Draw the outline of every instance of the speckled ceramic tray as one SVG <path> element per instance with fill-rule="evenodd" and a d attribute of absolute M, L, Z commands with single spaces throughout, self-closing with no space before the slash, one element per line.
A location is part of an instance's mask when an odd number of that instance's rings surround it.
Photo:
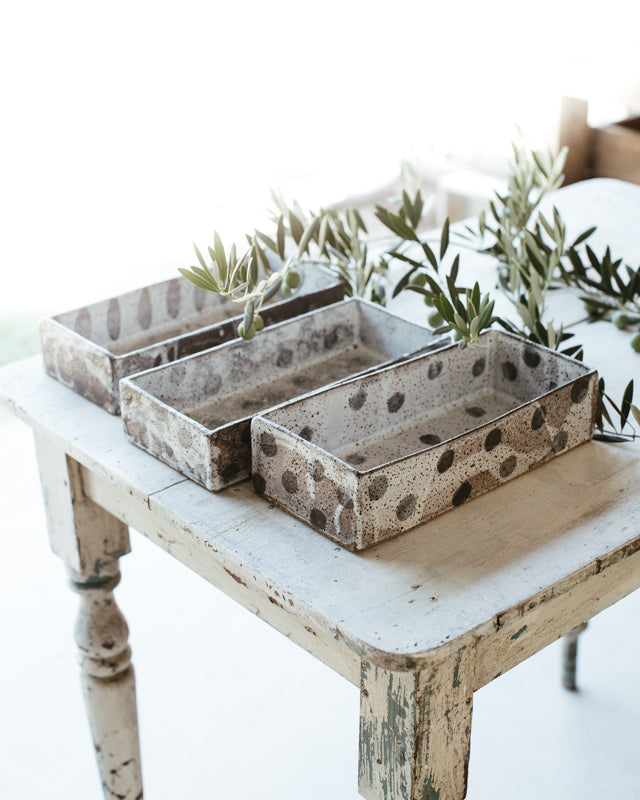
<path fill-rule="evenodd" d="M 178 277 L 43 320 L 40 329 L 45 368 L 48 373 L 83 396 L 114 414 L 119 413 L 119 380 L 126 376 L 206 349 L 236 337 L 240 307 L 226 298 L 198 289 L 184 278 Z M 302 273 L 301 287 L 294 297 L 285 300 L 280 294 L 261 313 L 266 326 L 341 300 L 343 296 L 343 284 L 334 274 L 318 265 L 308 265 Z"/>
<path fill-rule="evenodd" d="M 252 424 L 253 483 L 257 492 L 324 534 L 352 550 L 362 549 L 398 534 L 494 488 L 592 437 L 597 389 L 597 373 L 574 360 L 511 335 L 494 331 L 481 336 L 482 349 L 459 349 L 456 345 L 304 398 L 256 416 Z"/>
<path fill-rule="evenodd" d="M 269 327 L 250 341 L 237 340 L 162 367 L 131 376 L 120 383 L 122 413 L 126 432 L 133 442 L 213 492 L 250 476 L 250 420 L 254 414 L 318 388 L 425 350 L 448 344 L 448 338 L 435 338 L 428 329 L 400 318 L 379 307 L 358 299 L 350 299 Z"/>

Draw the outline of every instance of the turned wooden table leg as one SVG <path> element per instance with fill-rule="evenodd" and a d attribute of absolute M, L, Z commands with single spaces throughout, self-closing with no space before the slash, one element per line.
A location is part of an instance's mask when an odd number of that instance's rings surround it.
<path fill-rule="evenodd" d="M 132 667 L 127 624 L 114 599 L 113 592 L 120 580 L 119 557 L 130 551 L 128 528 L 124 524 L 87 498 L 83 492 L 80 466 L 48 440 L 35 437 L 51 547 L 64 561 L 69 571 L 72 587 L 81 599 L 75 634 L 80 653 L 82 686 L 105 798 L 109 800 L 141 800 L 142 789 L 134 672 Z"/>
<path fill-rule="evenodd" d="M 471 727 L 474 674 L 474 656 L 472 651 L 464 649 L 446 659 L 436 659 L 432 665 L 420 671 L 397 672 L 385 670 L 365 662 L 362 666 L 360 727 L 359 792 L 368 800 L 461 800 L 466 796 Z"/>
<path fill-rule="evenodd" d="M 563 638 L 562 667 L 562 680 L 564 688 L 571 691 L 577 691 L 576 673 L 577 669 L 578 643 L 580 635 L 587 627 L 586 622 L 573 630 Z"/>
<path fill-rule="evenodd" d="M 80 595 L 80 610 L 76 625 L 75 638 L 80 651 L 81 682 L 105 797 L 111 800 L 137 800 L 142 797 L 142 790 L 134 671 L 131 662 L 131 650 L 128 644 L 128 626 L 113 597 L 113 590 L 121 579 L 116 560 L 111 570 L 97 579 L 93 576 L 88 580 L 81 576 L 71 573 L 71 586 Z"/>

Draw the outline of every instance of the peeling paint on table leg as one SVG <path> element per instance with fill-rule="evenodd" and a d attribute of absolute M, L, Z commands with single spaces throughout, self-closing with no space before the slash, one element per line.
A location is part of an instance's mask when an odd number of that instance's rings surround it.
<path fill-rule="evenodd" d="M 466 794 L 470 739 L 475 658 L 474 648 L 464 648 L 448 657 L 435 657 L 433 663 L 421 671 L 396 672 L 382 669 L 363 660 L 361 675 L 360 747 L 359 764 L 359 792 L 368 800 L 462 800 Z"/>
<path fill-rule="evenodd" d="M 120 581 L 119 558 L 130 550 L 128 529 L 123 523 L 87 497 L 84 492 L 80 466 L 52 442 L 35 436 L 51 547 L 63 560 L 69 571 L 72 589 L 80 596 L 80 608 L 74 635 L 80 652 L 82 687 L 105 800 L 142 800 L 142 787 L 134 673 L 128 641 L 128 626 L 113 596 L 113 590 Z"/>
<path fill-rule="evenodd" d="M 71 585 L 80 597 L 80 610 L 76 624 L 75 637 L 80 653 L 81 681 L 105 798 L 109 800 L 137 800 L 142 797 L 142 790 L 134 671 L 131 662 L 131 650 L 128 643 L 128 626 L 113 597 L 113 591 L 120 579 L 117 560 L 106 575 L 97 580 L 94 575 L 88 579 L 71 572 Z"/>

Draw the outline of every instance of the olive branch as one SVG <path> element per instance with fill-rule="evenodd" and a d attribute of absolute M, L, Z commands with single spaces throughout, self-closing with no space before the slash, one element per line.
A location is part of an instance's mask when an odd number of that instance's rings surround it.
<path fill-rule="evenodd" d="M 432 247 L 418 232 L 424 213 L 424 200 L 419 189 L 412 195 L 404 189 L 395 209 L 376 205 L 375 216 L 396 240 L 375 258 L 371 258 L 367 242 L 368 231 L 359 210 L 324 208 L 317 212 L 305 212 L 297 201 L 288 206 L 281 193 L 272 192 L 273 207 L 270 217 L 275 230 L 270 234 L 257 230 L 247 237 L 248 247 L 239 257 L 234 244 L 227 253 L 217 232 L 207 260 L 194 244 L 198 265 L 179 271 L 195 285 L 244 304 L 244 316 L 237 333 L 248 340 L 264 326 L 259 310 L 278 290 L 290 295 L 300 283 L 300 270 L 311 261 L 321 262 L 342 278 L 347 296 L 363 296 L 385 306 L 390 264 L 395 260 L 409 266 L 392 290 L 392 298 L 404 290 L 420 294 L 430 309 L 427 320 L 436 333 L 451 332 L 460 347 L 479 347 L 479 335 L 496 324 L 513 333 L 580 360 L 584 357 L 582 344 L 571 341 L 575 335 L 545 318 L 548 293 L 563 285 L 577 288 L 591 317 L 612 320 L 620 329 L 640 326 L 640 271 L 612 258 L 609 247 L 599 258 L 586 242 L 596 229 L 591 226 L 568 244 L 565 223 L 555 206 L 549 218 L 540 211 L 541 200 L 562 184 L 566 148 L 555 157 L 548 152 L 530 150 L 521 143 L 514 143 L 506 193 L 496 195 L 478 219 L 477 229 L 467 226 L 466 233 L 455 232 L 479 251 L 495 257 L 498 265 L 498 289 L 510 300 L 520 322 L 493 315 L 495 303 L 490 293 L 482 294 L 477 280 L 472 286 L 459 285 L 460 254 L 455 255 L 447 269 L 444 265 L 452 236 L 448 218 L 444 221 L 437 246 Z M 640 426 L 640 413 L 633 403 L 633 380 L 629 382 L 618 405 L 609 395 L 601 378 L 595 424 L 601 440 L 620 441 L 638 438 L 629 418 Z M 640 331 L 630 339 L 633 349 L 640 352 Z M 612 418 L 620 419 L 617 429 Z M 613 431 L 604 430 L 605 421 Z"/>

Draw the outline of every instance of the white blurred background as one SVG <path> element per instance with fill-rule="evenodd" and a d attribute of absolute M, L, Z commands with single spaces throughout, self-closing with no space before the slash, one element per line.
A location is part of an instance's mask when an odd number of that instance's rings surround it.
<path fill-rule="evenodd" d="M 517 124 L 535 145 L 556 143 L 560 96 L 567 93 L 589 98 L 591 115 L 620 120 L 640 98 L 640 15 L 627 0 L 601 3 L 542 0 L 528 4 L 499 1 L 437 4 L 406 0 L 380 5 L 357 1 L 295 2 L 291 0 L 177 3 L 130 0 L 101 4 L 77 0 L 25 0 L 6 4 L 0 20 L 0 139 L 1 313 L 61 311 L 174 274 L 177 267 L 192 263 L 192 241 L 208 245 L 216 228 L 229 242 L 263 222 L 271 186 L 311 208 L 378 189 L 397 178 L 404 161 L 429 180 L 460 164 L 496 180 L 503 174 Z M 3 325 L 5 341 L 13 326 Z"/>

